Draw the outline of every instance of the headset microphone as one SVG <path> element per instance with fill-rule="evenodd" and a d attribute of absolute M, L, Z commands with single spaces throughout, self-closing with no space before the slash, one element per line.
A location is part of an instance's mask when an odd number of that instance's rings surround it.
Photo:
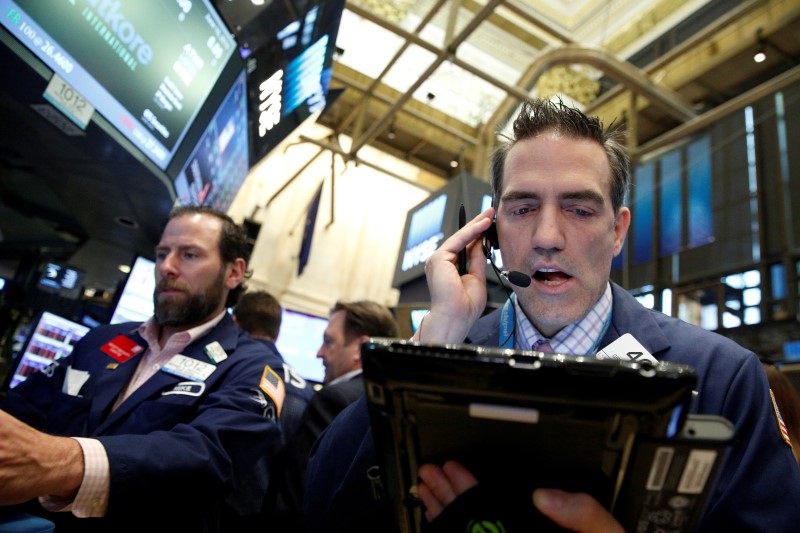
<path fill-rule="evenodd" d="M 483 243 L 483 250 L 487 258 L 497 273 L 498 270 L 493 259 L 492 248 L 499 249 L 495 220 L 484 234 Z M 498 273 L 512 284 L 522 288 L 530 286 L 532 279 L 527 274 L 517 271 L 509 271 L 505 270 Z"/>
<path fill-rule="evenodd" d="M 530 276 L 521 272 L 517 271 L 507 271 L 505 270 L 500 272 L 501 275 L 511 283 L 516 286 L 524 288 L 530 285 L 532 280 Z"/>

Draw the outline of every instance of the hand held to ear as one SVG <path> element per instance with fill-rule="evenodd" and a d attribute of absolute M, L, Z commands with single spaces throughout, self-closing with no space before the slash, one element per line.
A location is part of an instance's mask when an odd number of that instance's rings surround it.
<path fill-rule="evenodd" d="M 490 225 L 495 211 L 490 208 L 473 219 L 443 242 L 441 246 L 428 258 L 424 267 L 431 298 L 431 312 L 426 316 L 423 328 L 412 338 L 420 342 L 433 343 L 462 342 L 473 323 L 481 316 L 486 304 L 486 263 L 482 248 L 482 234 Z M 469 271 L 462 276 L 458 271 L 458 253 L 466 248 L 469 261 Z"/>

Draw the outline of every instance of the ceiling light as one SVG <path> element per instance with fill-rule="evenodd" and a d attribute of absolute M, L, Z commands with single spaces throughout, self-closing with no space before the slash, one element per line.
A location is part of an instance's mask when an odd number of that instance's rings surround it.
<path fill-rule="evenodd" d="M 452 168 L 456 168 L 459 166 L 459 162 L 457 158 L 455 158 L 451 160 L 450 165 Z"/>
<path fill-rule="evenodd" d="M 800 61 L 796 57 L 786 51 L 764 36 L 762 28 L 758 28 L 756 32 L 756 39 L 758 46 L 757 52 L 754 54 L 753 59 L 755 63 L 763 63 L 767 58 L 766 51 L 769 50 L 774 62 L 776 57 L 777 57 L 790 63 L 794 66 L 800 65 Z"/>
<path fill-rule="evenodd" d="M 755 63 L 761 63 L 766 60 L 765 47 L 765 39 L 763 35 L 763 28 L 759 27 L 756 31 L 756 40 L 759 46 L 757 52 L 754 54 L 753 59 Z"/>
<path fill-rule="evenodd" d="M 125 274 L 129 274 L 131 270 L 131 265 L 121 264 L 119 265 L 118 266 L 118 270 L 121 272 Z"/>

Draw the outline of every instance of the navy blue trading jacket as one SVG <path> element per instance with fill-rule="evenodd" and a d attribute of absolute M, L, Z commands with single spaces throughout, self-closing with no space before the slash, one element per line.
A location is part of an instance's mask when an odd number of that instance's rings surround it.
<path fill-rule="evenodd" d="M 110 493 L 106 518 L 76 519 L 69 513 L 36 512 L 58 523 L 58 531 L 101 531 L 128 530 L 134 527 L 206 531 L 217 531 L 221 504 L 238 481 L 268 448 L 271 439 L 280 439 L 276 402 L 261 384 L 268 365 L 281 375 L 281 359 L 247 336 L 227 315 L 205 335 L 184 349 L 183 355 L 211 364 L 203 348 L 216 340 L 229 355 L 204 382 L 196 382 L 160 371 L 150 378 L 111 414 L 111 408 L 133 374 L 144 351 L 120 364 L 99 348 L 119 335 L 125 335 L 145 349 L 148 345 L 137 331 L 137 322 L 96 327 L 76 344 L 72 354 L 47 371 L 36 373 L 9 392 L 0 407 L 38 429 L 55 435 L 92 437 L 102 442 L 110 463 Z M 76 396 L 61 393 L 68 366 L 89 373 L 89 377 Z"/>
<path fill-rule="evenodd" d="M 691 412 L 724 416 L 734 424 L 737 437 L 724 465 L 698 531 L 748 531 L 781 532 L 796 531 L 800 520 L 800 471 L 788 445 L 782 440 L 770 398 L 766 376 L 756 355 L 724 337 L 644 307 L 622 288 L 612 283 L 613 297 L 612 321 L 599 346 L 603 347 L 629 332 L 658 360 L 686 364 L 695 368 L 698 378 L 698 393 Z M 378 462 L 371 433 L 365 397 L 363 396 L 338 417 L 316 443 L 309 462 L 306 484 L 305 519 L 310 532 L 363 531 L 392 531 L 391 504 L 375 498 L 375 481 L 366 475 Z M 500 309 L 476 321 L 466 342 L 496 347 L 499 342 Z"/>

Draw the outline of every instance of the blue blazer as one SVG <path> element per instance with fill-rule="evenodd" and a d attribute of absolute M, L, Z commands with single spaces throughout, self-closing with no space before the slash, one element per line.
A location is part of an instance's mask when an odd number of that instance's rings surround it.
<path fill-rule="evenodd" d="M 698 378 L 697 395 L 691 409 L 693 413 L 722 415 L 735 425 L 736 437 L 718 478 L 718 482 L 701 521 L 698 531 L 796 531 L 800 518 L 800 471 L 788 445 L 782 439 L 770 399 L 768 381 L 757 356 L 729 339 L 644 307 L 622 288 L 612 283 L 613 302 L 611 323 L 599 346 L 603 348 L 625 333 L 630 333 L 658 360 L 686 364 L 695 368 Z M 378 464 L 372 439 L 366 402 L 363 396 L 338 417 L 317 442 L 310 458 L 306 483 L 305 515 L 310 531 L 348 531 L 348 514 L 363 523 L 369 508 L 375 520 L 387 520 L 386 501 L 375 501 L 373 482 L 366 472 Z M 466 342 L 496 347 L 499 342 L 500 309 L 478 320 L 471 330 Z"/>
<path fill-rule="evenodd" d="M 180 530 L 217 531 L 221 505 L 232 489 L 268 448 L 272 439 L 280 439 L 275 398 L 266 392 L 273 388 L 260 386 L 267 367 L 272 367 L 281 377 L 281 359 L 245 334 L 227 314 L 218 325 L 183 351 L 184 356 L 213 364 L 204 351 L 204 346 L 217 341 L 228 355 L 204 382 L 197 382 L 160 371 L 150 378 L 114 411 L 110 411 L 119 394 L 127 385 L 144 351 L 120 364 L 101 350 L 101 346 L 120 335 L 127 337 L 143 348 L 148 346 L 137 330 L 138 324 L 130 323 L 96 327 L 77 343 L 71 355 L 10 390 L 0 407 L 36 428 L 52 434 L 96 438 L 102 443 L 108 456 L 110 468 L 110 494 L 106 517 L 99 519 L 76 519 L 69 513 L 39 513 L 59 524 L 59 530 L 125 530 L 134 526 L 169 528 L 171 523 Z M 89 378 L 76 394 L 65 394 L 62 390 L 68 367 L 88 372 Z M 157 510 L 162 518 L 153 522 Z"/>

